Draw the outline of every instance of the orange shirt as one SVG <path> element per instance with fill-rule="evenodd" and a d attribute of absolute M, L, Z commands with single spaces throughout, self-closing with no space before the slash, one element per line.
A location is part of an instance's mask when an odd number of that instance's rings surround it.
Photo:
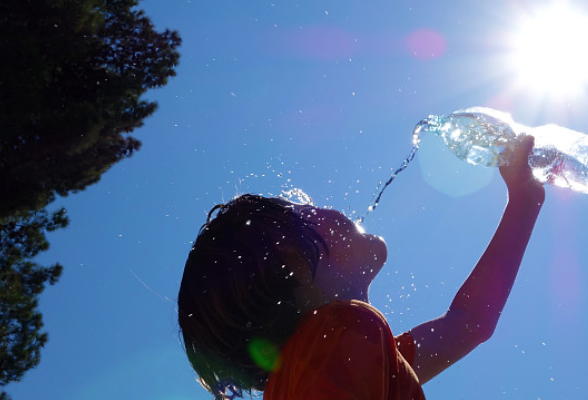
<path fill-rule="evenodd" d="M 372 306 L 360 301 L 339 301 L 321 307 L 304 317 L 295 333 L 284 346 L 280 354 L 280 367 L 271 374 L 264 390 L 263 400 L 424 400 L 425 398 L 417 377 L 411 366 L 415 351 L 413 338 L 407 333 L 394 338 L 387 322 L 382 314 Z"/>

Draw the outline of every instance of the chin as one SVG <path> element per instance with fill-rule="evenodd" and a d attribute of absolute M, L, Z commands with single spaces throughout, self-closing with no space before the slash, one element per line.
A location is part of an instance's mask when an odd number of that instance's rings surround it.
<path fill-rule="evenodd" d="M 382 268 L 385 263 L 387 259 L 387 246 L 383 237 L 375 235 L 370 239 L 373 247 L 371 253 L 375 262 L 373 266 L 378 268 L 378 270 Z"/>

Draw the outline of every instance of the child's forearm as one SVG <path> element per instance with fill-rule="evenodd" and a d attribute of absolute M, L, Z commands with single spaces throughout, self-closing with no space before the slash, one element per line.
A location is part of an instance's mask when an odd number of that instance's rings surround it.
<path fill-rule="evenodd" d="M 415 369 L 422 383 L 426 382 L 467 354 L 492 335 L 515 280 L 520 264 L 545 197 L 545 191 L 542 185 L 535 180 L 528 164 L 528 157 L 533 145 L 533 137 L 527 137 L 522 140 L 515 154 L 514 161 L 508 166 L 501 167 L 501 173 L 509 190 L 509 200 L 497 229 L 486 250 L 454 298 L 447 312 L 440 317 L 415 327 L 410 331 L 418 345 L 415 357 Z"/>
<path fill-rule="evenodd" d="M 508 166 L 501 167 L 501 174 L 507 186 L 509 198 L 506 208 L 496 231 L 486 250 L 456 295 L 447 314 L 456 314 L 458 321 L 467 324 L 465 332 L 468 337 L 476 345 L 488 339 L 492 334 L 511 290 L 537 218 L 545 197 L 545 191 L 542 185 L 534 179 L 528 160 L 534 141 L 532 137 L 525 137 L 517 149 L 513 162 Z"/>
<path fill-rule="evenodd" d="M 520 192 L 520 194 L 510 195 L 509 201 L 496 231 L 486 250 L 465 282 L 456 295 L 449 309 L 449 313 L 460 313 L 464 323 L 468 325 L 468 330 L 477 336 L 474 340 L 484 341 L 490 337 L 493 332 L 513 285 L 526 248 L 543 202 L 543 196 Z"/>
<path fill-rule="evenodd" d="M 422 384 L 426 382 L 466 355 L 492 335 L 514 282 L 543 200 L 539 192 L 539 196 L 520 198 L 511 196 L 498 227 L 486 250 L 454 298 L 448 311 L 440 317 L 419 325 L 410 331 L 418 345 L 415 357 L 414 368 Z"/>

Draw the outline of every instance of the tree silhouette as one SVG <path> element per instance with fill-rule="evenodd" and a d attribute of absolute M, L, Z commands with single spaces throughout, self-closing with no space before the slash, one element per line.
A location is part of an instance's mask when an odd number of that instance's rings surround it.
<path fill-rule="evenodd" d="M 45 237 L 45 231 L 52 231 L 66 226 L 68 222 L 64 209 L 51 213 L 45 211 L 29 212 L 27 216 L 16 219 L 8 218 L 0 227 L 0 338 L 0 385 L 19 380 L 27 370 L 37 365 L 40 358 L 40 350 L 47 340 L 47 334 L 40 331 L 43 325 L 41 314 L 37 311 L 38 297 L 44 289 L 45 283 L 54 284 L 60 275 L 63 268 L 58 264 L 48 267 L 44 267 L 29 260 L 48 248 L 49 244 Z"/>
<path fill-rule="evenodd" d="M 100 179 L 101 175 L 115 163 L 133 154 L 141 143 L 130 135 L 156 108 L 157 104 L 140 98 L 148 89 L 165 86 L 179 59 L 178 47 L 181 41 L 177 31 L 158 32 L 144 12 L 136 9 L 138 0 L 3 0 L 0 4 L 0 169 L 0 387 L 20 379 L 26 371 L 38 364 L 40 351 L 48 337 L 42 330 L 42 316 L 37 310 L 38 297 L 47 284 L 55 284 L 63 268 L 58 264 L 48 267 L 41 266 L 30 260 L 49 246 L 44 233 L 67 226 L 67 219 L 64 209 L 50 213 L 44 208 L 57 197 L 83 190 Z M 9 399 L 8 394 L 1 392 L 0 399 Z"/>
<path fill-rule="evenodd" d="M 132 9 L 138 2 L 133 0 L 4 0 L 0 6 L 0 51 L 4 58 L 0 64 L 0 189 L 3 198 L 0 205 L 0 217 L 43 208 L 58 195 L 65 196 L 69 193 L 79 191 L 96 182 L 107 169 L 139 148 L 140 142 L 129 134 L 156 110 L 156 104 L 139 98 L 149 89 L 165 85 L 168 77 L 174 75 L 179 56 L 176 48 L 181 43 L 177 32 L 166 30 L 159 34 L 142 11 Z"/>

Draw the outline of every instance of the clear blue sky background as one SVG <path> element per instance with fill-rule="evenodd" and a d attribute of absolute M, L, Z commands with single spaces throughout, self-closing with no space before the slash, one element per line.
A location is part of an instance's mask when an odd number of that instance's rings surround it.
<path fill-rule="evenodd" d="M 166 87 L 147 95 L 159 103 L 159 110 L 135 133 L 144 145 L 135 156 L 112 167 L 94 187 L 54 203 L 67 208 L 72 225 L 49 236 L 52 248 L 39 258 L 45 264 L 58 261 L 66 266 L 62 279 L 43 293 L 40 306 L 50 338 L 38 367 L 6 390 L 17 400 L 42 399 L 78 400 L 119 399 L 166 400 L 211 399 L 197 383 L 179 344 L 175 300 L 186 256 L 208 210 L 215 204 L 247 192 L 276 195 L 295 186 L 307 191 L 317 205 L 338 208 L 352 216 L 364 213 L 377 186 L 409 154 L 413 125 L 429 114 L 444 114 L 469 106 L 491 106 L 509 112 L 520 122 L 532 126 L 551 122 L 588 132 L 586 96 L 558 99 L 535 95 L 520 85 L 508 60 L 509 33 L 517 29 L 519 18 L 542 1 L 416 1 L 302 1 L 147 0 L 140 3 L 159 29 L 178 29 L 183 39 L 178 75 Z M 586 356 L 588 352 L 588 269 L 588 196 L 562 189 L 548 187 L 547 198 L 510 299 L 493 338 L 423 388 L 429 399 L 588 399 Z M 506 201 L 505 187 L 496 170 L 472 167 L 452 159 L 438 142 L 428 137 L 414 161 L 386 192 L 378 209 L 365 220 L 365 229 L 386 237 L 390 259 L 371 288 L 372 303 L 385 313 L 395 334 L 442 313 L 490 240 Z"/>

